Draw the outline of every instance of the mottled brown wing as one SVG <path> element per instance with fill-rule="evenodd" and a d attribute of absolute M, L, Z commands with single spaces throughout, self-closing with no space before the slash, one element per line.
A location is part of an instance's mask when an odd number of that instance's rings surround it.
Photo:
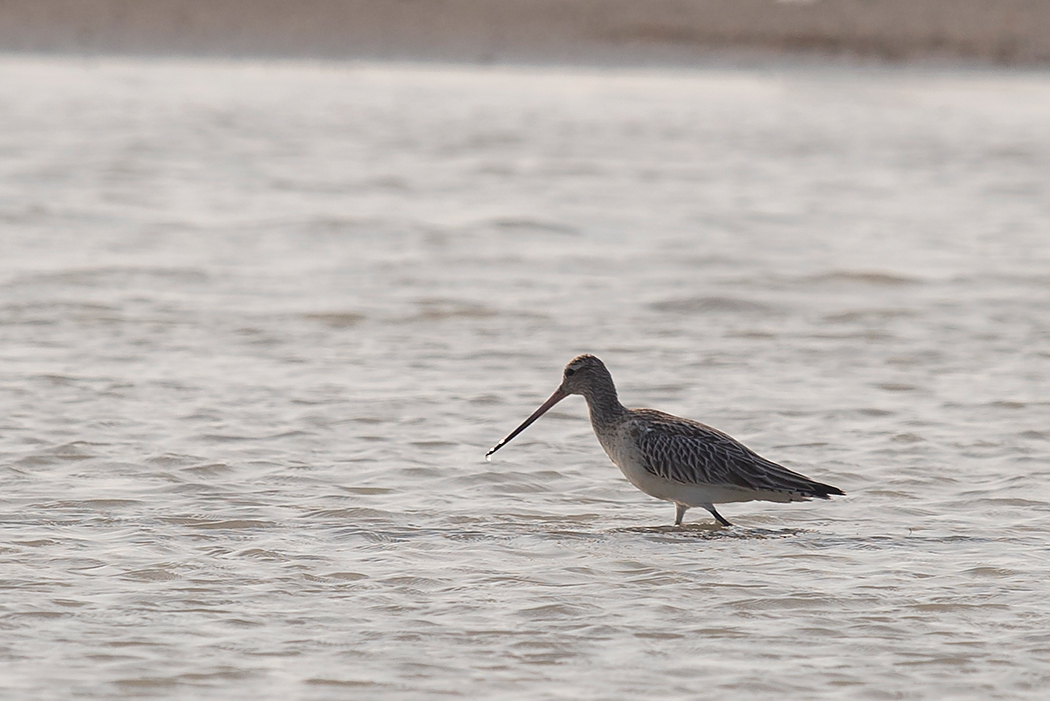
<path fill-rule="evenodd" d="M 749 490 L 779 492 L 805 497 L 827 498 L 831 494 L 843 494 L 837 488 L 816 482 L 762 457 L 726 434 L 706 425 L 653 410 L 637 410 L 635 414 L 639 431 L 638 442 L 643 454 L 645 469 L 653 474 L 666 479 L 686 484 L 705 484 L 735 487 Z"/>

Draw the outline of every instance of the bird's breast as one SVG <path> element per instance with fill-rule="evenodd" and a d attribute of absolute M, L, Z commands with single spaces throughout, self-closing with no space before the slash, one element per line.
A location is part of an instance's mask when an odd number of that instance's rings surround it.
<path fill-rule="evenodd" d="M 653 475 L 646 470 L 644 456 L 638 440 L 645 428 L 634 421 L 625 421 L 610 427 L 595 427 L 595 432 L 601 445 L 610 459 L 633 485 L 645 492 L 652 494 L 653 488 L 652 481 Z"/>

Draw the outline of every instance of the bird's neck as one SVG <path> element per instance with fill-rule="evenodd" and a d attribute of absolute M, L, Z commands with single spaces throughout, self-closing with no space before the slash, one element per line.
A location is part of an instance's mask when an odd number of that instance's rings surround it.
<path fill-rule="evenodd" d="M 615 425 L 626 411 L 619 401 L 615 387 L 610 381 L 594 387 L 584 395 L 589 409 L 592 425 L 596 427 L 609 427 Z"/>

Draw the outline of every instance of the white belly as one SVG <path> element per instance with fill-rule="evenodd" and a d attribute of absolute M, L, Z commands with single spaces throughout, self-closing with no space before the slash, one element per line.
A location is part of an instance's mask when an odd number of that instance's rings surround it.
<path fill-rule="evenodd" d="M 604 450 L 611 460 L 621 471 L 630 483 L 643 492 L 658 499 L 688 506 L 697 506 L 755 500 L 790 501 L 785 495 L 752 491 L 728 486 L 697 484 L 685 484 L 665 479 L 646 470 L 641 452 L 629 432 L 629 426 L 622 426 L 605 434 L 596 434 Z"/>

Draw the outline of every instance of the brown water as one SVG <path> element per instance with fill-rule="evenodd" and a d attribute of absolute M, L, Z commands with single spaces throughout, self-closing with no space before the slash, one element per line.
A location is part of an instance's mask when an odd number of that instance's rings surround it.
<path fill-rule="evenodd" d="M 39 59 L 0 59 L 0 691 L 5 698 L 784 698 L 1041 698 L 1050 680 L 1050 79 L 1047 73 L 798 68 L 679 72 Z M 577 352 L 595 352 L 607 362 L 628 405 L 655 407 L 720 426 L 768 457 L 849 492 L 831 503 L 726 505 L 733 529 L 716 529 L 702 509 L 673 529 L 673 507 L 636 492 L 600 452 L 579 397 L 565 402 L 486 463 L 482 455 L 554 390 L 562 365 Z"/>

